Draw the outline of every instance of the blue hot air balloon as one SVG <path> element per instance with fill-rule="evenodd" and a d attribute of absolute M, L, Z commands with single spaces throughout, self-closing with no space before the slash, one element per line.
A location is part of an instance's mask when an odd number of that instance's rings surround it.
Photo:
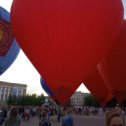
<path fill-rule="evenodd" d="M 46 93 L 50 96 L 53 96 L 54 95 L 50 88 L 49 88 L 47 84 L 42 77 L 41 79 L 40 77 L 40 82 L 42 87 Z"/>
<path fill-rule="evenodd" d="M 10 16 L 9 12 L 7 12 L 4 8 L 0 7 L 0 75 L 4 73 L 10 66 L 15 60 L 18 55 L 20 51 L 20 48 L 15 39 L 13 33 L 12 35 L 12 30 L 11 26 L 9 22 L 10 22 Z"/>

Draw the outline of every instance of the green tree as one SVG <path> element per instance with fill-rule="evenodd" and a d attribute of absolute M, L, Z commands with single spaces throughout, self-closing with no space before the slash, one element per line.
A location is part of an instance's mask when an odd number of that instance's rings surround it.
<path fill-rule="evenodd" d="M 95 107 L 99 107 L 99 104 L 95 98 L 95 97 L 90 94 L 89 94 L 85 96 L 84 101 L 84 105 L 87 106 Z"/>
<path fill-rule="evenodd" d="M 7 99 L 7 104 L 10 105 L 17 105 L 17 100 L 16 96 L 9 96 L 8 101 Z"/>
<path fill-rule="evenodd" d="M 41 102 L 45 100 L 45 96 L 42 94 L 38 96 L 35 94 L 31 94 L 33 95 L 28 95 L 24 96 L 16 97 L 9 96 L 8 101 L 7 99 L 7 104 L 10 105 L 20 105 L 24 106 L 33 105 L 40 105 L 43 103 Z"/>
<path fill-rule="evenodd" d="M 107 104 L 106 107 L 107 107 L 111 108 L 116 106 L 117 104 L 118 103 L 116 98 L 112 98 Z"/>
<path fill-rule="evenodd" d="M 42 105 L 43 104 L 45 100 L 45 96 L 42 94 L 36 98 L 36 105 Z"/>

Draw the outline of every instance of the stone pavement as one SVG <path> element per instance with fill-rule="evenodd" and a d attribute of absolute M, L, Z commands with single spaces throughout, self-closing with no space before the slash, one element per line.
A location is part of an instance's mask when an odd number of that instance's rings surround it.
<path fill-rule="evenodd" d="M 76 115 L 74 116 L 75 126 L 105 126 L 105 118 L 102 116 L 80 116 Z M 28 120 L 30 121 L 23 121 L 21 124 L 21 126 L 38 126 L 38 118 L 36 117 L 33 119 Z M 52 126 L 61 126 L 61 123 L 54 121 L 52 122 Z"/>

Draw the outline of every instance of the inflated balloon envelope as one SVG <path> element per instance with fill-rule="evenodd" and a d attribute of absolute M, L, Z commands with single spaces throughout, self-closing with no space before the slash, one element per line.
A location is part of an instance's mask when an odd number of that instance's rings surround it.
<path fill-rule="evenodd" d="M 114 96 L 112 93 L 111 88 L 106 84 L 104 80 L 100 74 L 100 71 L 99 73 L 97 66 L 88 77 L 86 81 L 84 83 L 85 85 L 91 93 L 96 98 L 100 105 L 104 106 L 108 103 L 107 102 L 111 100 Z"/>
<path fill-rule="evenodd" d="M 10 16 L 9 12 L 7 12 L 4 8 L 0 7 L 0 75 L 4 73 L 11 65 L 15 60 L 19 53 L 20 49 L 20 48 L 16 41 L 12 32 L 12 29 L 9 22 L 10 22 Z"/>
<path fill-rule="evenodd" d="M 118 100 L 119 101 L 121 102 L 122 100 L 126 99 L 126 58 L 125 60 L 126 54 L 126 20 L 124 20 L 124 24 L 123 22 L 120 32 L 120 33 L 115 43 L 110 51 L 107 56 L 103 58 L 103 59 L 99 64 L 100 69 L 103 69 L 101 70 L 103 71 L 99 70 L 99 71 L 101 75 L 104 80 L 105 81 L 106 81 L 109 86 L 110 86 L 113 93 Z"/>
<path fill-rule="evenodd" d="M 14 33 L 20 45 L 25 53 L 29 58 L 38 71 L 47 83 L 51 90 L 53 90 L 57 100 L 64 98 L 61 102 L 65 102 L 72 94 L 82 82 L 84 80 L 85 80 L 94 67 L 102 57 L 106 54 L 113 44 L 118 33 L 123 19 L 123 6 L 121 0 L 72 0 L 14 0 L 12 5 L 11 12 L 11 21 L 13 28 Z"/>

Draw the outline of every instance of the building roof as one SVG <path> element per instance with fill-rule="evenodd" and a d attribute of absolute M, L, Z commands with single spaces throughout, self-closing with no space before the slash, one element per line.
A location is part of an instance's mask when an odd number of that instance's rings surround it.
<path fill-rule="evenodd" d="M 18 87 L 22 86 L 23 87 L 27 87 L 27 85 L 25 84 L 16 83 L 12 83 L 8 82 L 0 81 L 0 85 L 4 86 L 2 85 L 7 86 L 14 86 Z"/>

